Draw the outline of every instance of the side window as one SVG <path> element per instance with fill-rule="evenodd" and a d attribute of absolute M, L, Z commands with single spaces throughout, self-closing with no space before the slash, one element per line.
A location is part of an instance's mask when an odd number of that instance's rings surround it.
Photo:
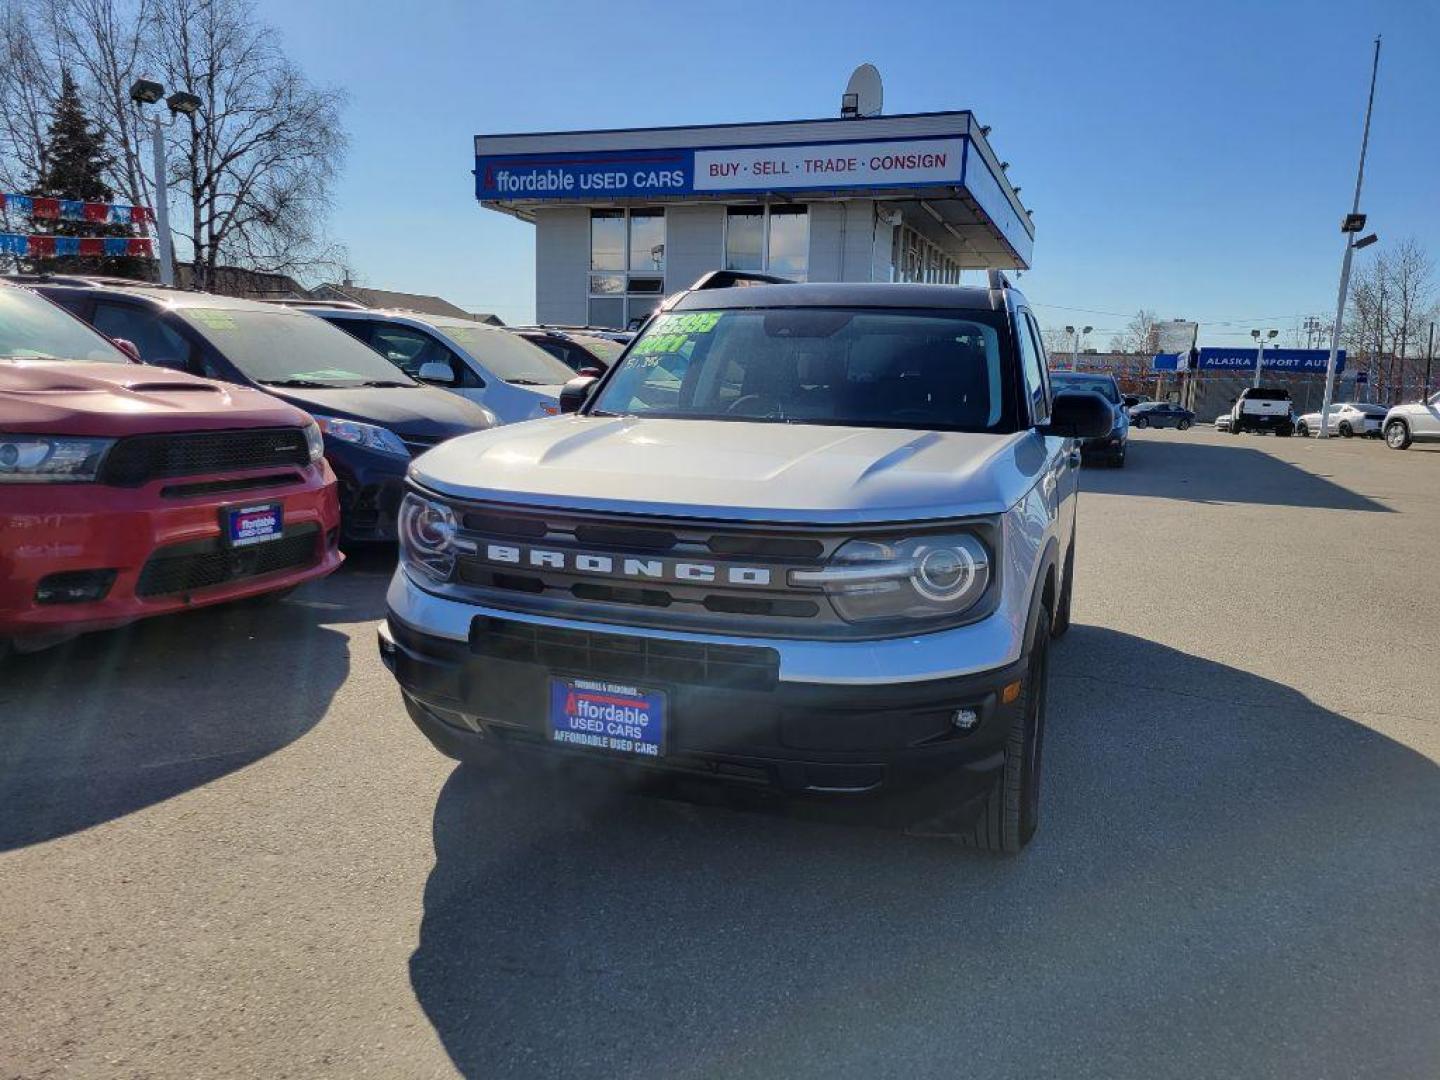
<path fill-rule="evenodd" d="M 1044 372 L 1044 363 L 1028 312 L 1017 310 L 1014 319 L 1023 372 L 1023 384 L 1028 403 L 1032 424 L 1042 424 L 1049 418 L 1049 401 Z"/>
<path fill-rule="evenodd" d="M 401 325 L 386 323 L 373 323 L 369 345 L 413 378 L 418 378 L 421 367 L 428 363 L 441 363 L 449 367 L 455 380 L 454 386 L 464 388 L 482 387 L 484 383 L 461 358 L 446 346 L 425 332 Z"/>
<path fill-rule="evenodd" d="M 369 322 L 365 320 L 342 318 L 326 319 L 326 321 L 341 329 L 363 343 L 370 344 Z"/>
<path fill-rule="evenodd" d="M 191 371 L 193 367 L 190 345 L 179 333 L 164 323 L 159 315 L 132 304 L 106 301 L 97 301 L 92 319 L 93 325 L 102 333 L 110 337 L 124 338 L 134 343 L 143 359 L 148 363 L 183 371 Z"/>

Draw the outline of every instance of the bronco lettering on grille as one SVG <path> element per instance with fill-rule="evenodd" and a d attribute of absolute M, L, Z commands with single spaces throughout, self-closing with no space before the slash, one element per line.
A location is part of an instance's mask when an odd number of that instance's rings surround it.
<path fill-rule="evenodd" d="M 766 567 L 720 564 L 664 558 L 619 557 L 583 552 L 572 552 L 519 545 L 487 542 L 477 546 L 485 561 L 510 566 L 635 579 L 682 583 L 719 583 L 738 586 L 766 587 L 771 584 L 771 570 Z"/>

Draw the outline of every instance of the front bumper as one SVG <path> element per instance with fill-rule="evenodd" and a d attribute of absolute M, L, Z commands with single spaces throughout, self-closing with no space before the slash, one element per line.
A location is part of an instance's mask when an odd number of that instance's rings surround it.
<path fill-rule="evenodd" d="M 326 459 L 337 477 L 342 523 L 342 540 L 354 543 L 395 542 L 398 509 L 404 495 L 406 471 L 412 459 L 386 454 L 326 438 Z"/>
<path fill-rule="evenodd" d="M 1100 457 L 1116 459 L 1124 456 L 1126 449 L 1126 436 L 1118 432 L 1113 432 L 1109 435 L 1099 438 L 1082 440 L 1080 446 L 1082 454 L 1086 457 Z"/>
<path fill-rule="evenodd" d="M 1018 654 L 972 670 L 956 671 L 955 634 L 984 627 L 984 623 L 920 637 L 872 642 L 800 642 L 792 640 L 716 639 L 690 634 L 651 634 L 619 627 L 536 619 L 461 605 L 421 593 L 435 603 L 464 610 L 465 629 L 462 640 L 416 625 L 405 617 L 434 616 L 433 605 L 405 603 L 418 589 L 400 573 L 392 587 L 390 616 L 379 630 L 380 653 L 397 678 L 411 718 L 441 751 L 462 760 L 497 746 L 712 778 L 787 792 L 823 795 L 901 793 L 907 798 L 939 791 L 948 802 L 986 790 L 1004 761 L 1003 747 L 1021 700 L 1016 684 L 1024 679 L 1029 658 Z M 664 757 L 640 759 L 555 744 L 549 740 L 547 709 L 551 676 L 597 677 L 664 691 L 669 705 Z M 854 646 L 874 654 L 865 671 L 889 668 L 889 675 L 846 682 L 843 656 Z M 835 681 L 817 681 L 813 651 L 827 652 Z M 979 719 L 965 731 L 953 723 L 957 709 L 971 710 Z M 927 672 L 915 663 L 926 656 Z"/>
<path fill-rule="evenodd" d="M 334 571 L 343 559 L 337 547 L 339 518 L 333 475 L 324 463 L 295 470 L 295 481 L 229 493 L 179 496 L 161 491 L 175 482 L 158 480 L 139 488 L 125 489 L 93 484 L 7 485 L 0 492 L 0 638 L 11 638 L 22 648 L 43 646 L 81 633 L 126 625 L 138 619 L 286 589 Z M 221 547 L 221 509 L 272 500 L 282 503 L 285 539 L 236 550 Z M 101 597 L 77 602 L 40 602 L 36 593 L 42 582 L 60 573 L 78 581 L 98 571 L 109 576 Z M 219 580 L 201 588 L 184 584 L 198 580 Z M 186 477 L 184 483 L 200 483 L 207 477 Z M 226 474 L 225 480 L 244 478 L 242 474 Z M 276 557 L 282 545 L 287 557 Z"/>

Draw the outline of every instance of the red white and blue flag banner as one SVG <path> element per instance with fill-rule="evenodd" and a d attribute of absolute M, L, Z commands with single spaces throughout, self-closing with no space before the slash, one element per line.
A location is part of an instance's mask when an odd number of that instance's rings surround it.
<path fill-rule="evenodd" d="M 31 258 L 61 256 L 129 257 L 153 257 L 152 239 L 141 237 L 83 237 L 0 233 L 0 253 Z"/>
<path fill-rule="evenodd" d="M 116 224 L 146 225 L 154 221 L 154 213 L 149 207 L 30 196 L 0 192 L 0 210 L 29 215 L 34 219 Z"/>

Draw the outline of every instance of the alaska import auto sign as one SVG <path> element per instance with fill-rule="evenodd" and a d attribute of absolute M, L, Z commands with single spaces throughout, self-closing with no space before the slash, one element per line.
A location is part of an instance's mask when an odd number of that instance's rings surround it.
<path fill-rule="evenodd" d="M 1263 354 L 1262 370 L 1286 373 L 1325 373 L 1328 363 L 1329 349 L 1267 348 Z M 1238 346 L 1234 347 L 1204 347 L 1200 349 L 1196 366 L 1200 370 L 1240 370 L 1253 372 L 1257 358 L 1257 347 Z M 1336 372 L 1344 371 L 1346 353 L 1343 349 L 1338 351 Z"/>
<path fill-rule="evenodd" d="M 960 185 L 965 174 L 966 139 L 948 138 L 713 148 L 638 150 L 476 156 L 476 197 L 483 200 L 577 200 L 717 193 Z"/>

